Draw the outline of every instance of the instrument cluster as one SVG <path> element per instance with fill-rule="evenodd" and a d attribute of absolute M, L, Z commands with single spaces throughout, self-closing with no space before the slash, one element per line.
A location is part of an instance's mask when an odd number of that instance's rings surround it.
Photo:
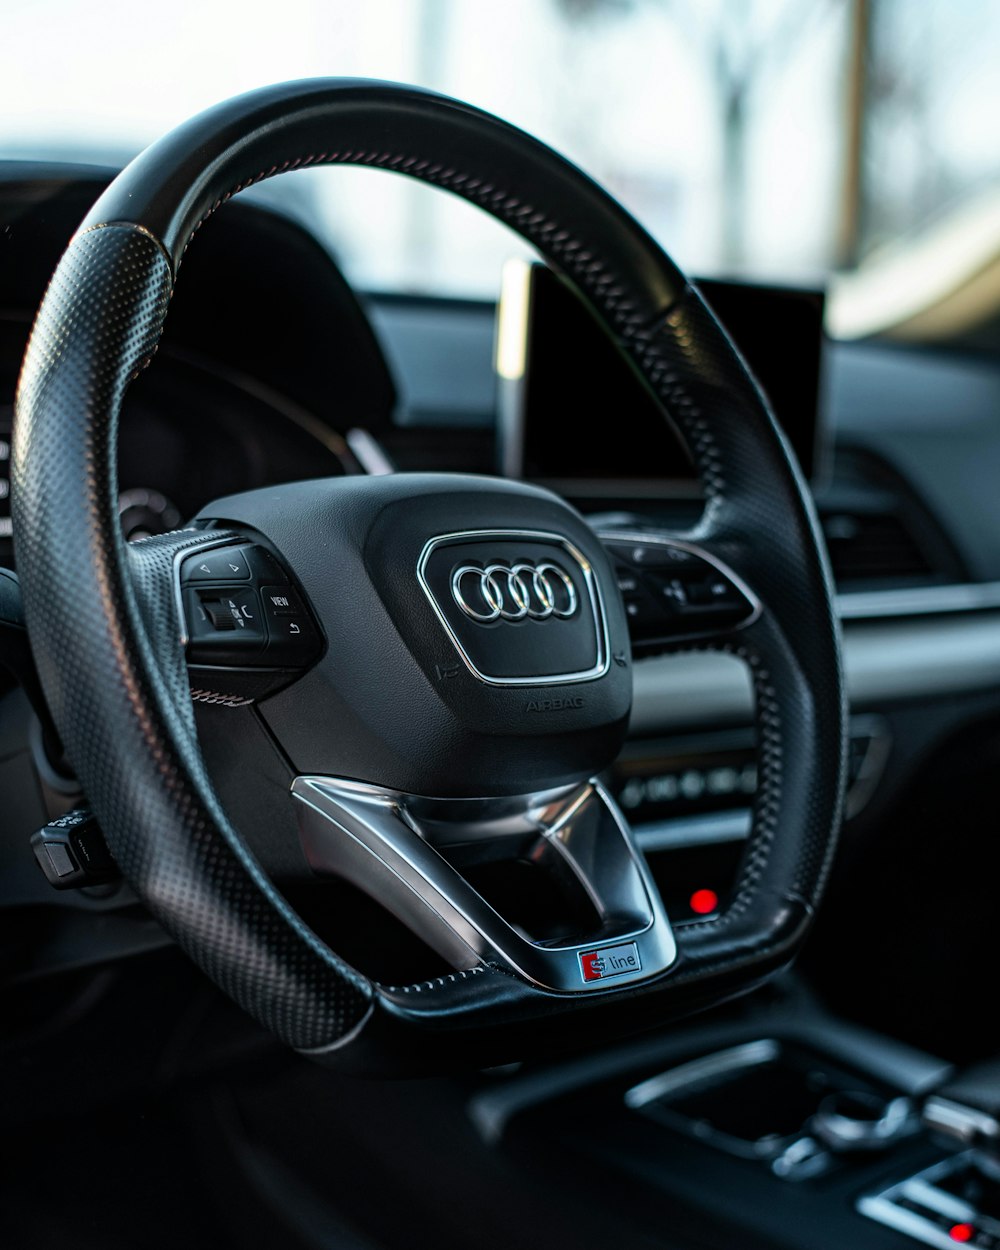
<path fill-rule="evenodd" d="M 124 536 L 130 540 L 178 528 L 211 499 L 279 482 L 342 474 L 350 455 L 338 434 L 279 395 L 262 391 L 250 378 L 216 369 L 214 362 L 172 358 L 168 348 L 129 392 L 122 415 L 119 442 L 119 510 Z M 0 565 L 14 567 L 10 497 L 12 403 L 0 405 Z"/>

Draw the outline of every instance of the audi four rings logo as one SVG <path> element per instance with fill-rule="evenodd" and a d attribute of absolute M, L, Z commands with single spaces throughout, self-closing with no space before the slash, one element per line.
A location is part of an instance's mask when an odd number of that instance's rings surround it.
<path fill-rule="evenodd" d="M 550 618 L 569 619 L 577 611 L 579 600 L 576 588 L 570 576 L 557 564 L 546 561 L 541 563 L 521 562 L 511 566 L 496 563 L 485 566 L 463 565 L 455 569 L 451 578 L 451 591 L 456 604 L 472 620 L 485 624 L 500 620 L 515 622 L 527 618 L 542 621 Z"/>

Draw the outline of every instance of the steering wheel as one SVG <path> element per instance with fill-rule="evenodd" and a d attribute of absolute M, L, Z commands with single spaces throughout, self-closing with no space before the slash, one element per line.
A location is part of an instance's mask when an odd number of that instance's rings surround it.
<path fill-rule="evenodd" d="M 667 255 L 605 191 L 541 143 L 482 111 L 421 89 L 357 80 L 309 80 L 258 90 L 206 111 L 151 146 L 114 180 L 72 238 L 45 295 L 27 349 L 17 399 L 13 459 L 13 517 L 29 634 L 45 692 L 73 765 L 124 876 L 177 944 L 238 1004 L 290 1046 L 324 1061 L 385 1070 L 450 1062 L 493 1063 L 651 1027 L 761 983 L 796 955 L 824 887 L 839 824 L 844 771 L 845 706 L 830 577 L 808 491 L 760 392 L 724 331 Z M 116 433 L 124 391 L 154 354 L 184 253 L 198 227 L 233 194 L 274 174 L 320 164 L 357 164 L 401 173 L 465 197 L 523 236 L 578 290 L 687 443 L 708 502 L 696 530 L 598 534 L 556 495 L 520 482 L 451 474 L 332 478 L 261 489 L 211 503 L 184 530 L 126 545 L 117 518 Z M 635 640 L 658 652 L 713 649 L 739 655 L 753 673 L 759 758 L 759 789 L 737 883 L 722 914 L 673 929 L 626 822 L 597 777 L 616 757 L 629 722 Z M 375 983 L 322 942 L 273 884 L 213 790 L 191 696 L 258 718 L 288 766 L 300 846 L 314 875 L 332 873 L 360 886 L 448 963 L 448 973 L 414 985 Z M 576 899 L 564 924 L 534 927 L 476 889 L 470 862 L 524 860 Z M 552 413 L 568 440 L 596 436 L 571 413 Z M 261 778 L 244 777 L 251 802 Z"/>

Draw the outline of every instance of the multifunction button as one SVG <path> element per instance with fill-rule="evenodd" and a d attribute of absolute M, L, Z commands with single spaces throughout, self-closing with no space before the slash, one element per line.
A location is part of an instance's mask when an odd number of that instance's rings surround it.
<path fill-rule="evenodd" d="M 279 561 L 262 546 L 250 545 L 192 553 L 181 565 L 181 579 L 188 638 L 187 658 L 191 665 L 234 668 L 296 668 L 308 666 L 318 655 L 322 644 L 319 633 L 299 593 L 292 586 Z"/>
<path fill-rule="evenodd" d="M 221 550 L 205 552 L 191 557 L 185 562 L 183 576 L 187 582 L 251 580 L 251 572 L 245 556 L 238 549 L 227 548 Z"/>
<path fill-rule="evenodd" d="M 299 595 L 287 585 L 269 585 L 262 588 L 261 594 L 268 633 L 270 639 L 269 648 L 270 654 L 282 662 L 295 663 L 300 653 L 304 640 L 308 637 L 310 626 L 309 619 Z"/>
<path fill-rule="evenodd" d="M 634 648 L 640 652 L 679 638 L 731 629 L 748 622 L 757 607 L 734 580 L 706 558 L 694 551 L 662 541 L 656 542 L 602 535 L 603 541 L 612 557 Z"/>

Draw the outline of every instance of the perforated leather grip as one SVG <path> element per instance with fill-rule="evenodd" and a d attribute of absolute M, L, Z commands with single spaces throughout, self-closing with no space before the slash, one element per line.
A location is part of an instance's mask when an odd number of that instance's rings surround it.
<path fill-rule="evenodd" d="M 275 892 L 223 813 L 207 777 L 197 743 L 184 660 L 172 599 L 172 558 L 199 538 L 195 533 L 172 535 L 125 547 L 118 521 L 115 452 L 119 406 L 129 379 L 151 358 L 164 318 L 172 284 L 161 247 L 141 229 L 118 226 L 87 231 L 74 238 L 52 281 L 34 327 L 19 390 L 15 430 L 13 499 L 18 562 L 24 578 L 26 615 L 40 676 L 56 723 L 65 728 L 67 751 L 124 874 L 177 941 L 229 995 L 279 1037 L 299 1048 L 331 1043 L 357 1026 L 369 1009 L 371 987 L 323 946 Z"/>
<path fill-rule="evenodd" d="M 839 823 L 844 761 L 845 710 L 830 579 L 808 493 L 764 401 L 733 348 L 698 296 L 651 238 L 593 182 L 541 144 L 484 113 L 428 93 L 380 84 L 320 80 L 265 89 L 210 110 L 150 147 L 103 194 L 59 265 L 33 331 L 18 396 L 13 467 L 15 533 L 32 641 L 52 711 L 117 859 L 155 915 L 217 983 L 282 1039 L 316 1054 L 362 1031 L 390 1053 L 402 1030 L 436 1041 L 447 1034 L 506 1058 L 539 1022 L 594 1037 L 667 1018 L 759 980 L 794 954 L 824 884 Z M 276 894 L 220 808 L 200 759 L 183 680 L 183 658 L 146 574 L 171 556 L 184 535 L 126 550 L 117 526 L 115 452 L 118 413 L 126 384 L 154 351 L 181 256 L 199 222 L 239 189 L 284 170 L 334 163 L 384 167 L 444 188 L 484 208 L 529 240 L 576 285 L 642 373 L 689 446 L 709 500 L 698 538 L 726 555 L 764 600 L 768 610 L 738 648 L 754 674 L 762 749 L 760 794 L 734 901 L 723 916 L 681 930 L 679 963 L 665 979 L 583 1003 L 539 990 L 489 969 L 417 987 L 373 987 L 326 949 Z"/>

